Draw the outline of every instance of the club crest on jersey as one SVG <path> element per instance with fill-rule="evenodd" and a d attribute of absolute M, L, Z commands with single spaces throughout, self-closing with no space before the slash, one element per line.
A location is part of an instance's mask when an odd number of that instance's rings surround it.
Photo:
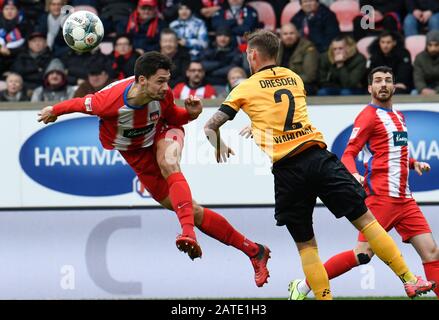
<path fill-rule="evenodd" d="M 157 122 L 160 116 L 160 111 L 153 111 L 155 112 L 151 112 L 150 115 L 150 121 L 156 122 L 156 120 Z"/>
<path fill-rule="evenodd" d="M 393 132 L 393 136 L 394 146 L 407 146 L 408 144 L 408 137 L 407 132 Z"/>

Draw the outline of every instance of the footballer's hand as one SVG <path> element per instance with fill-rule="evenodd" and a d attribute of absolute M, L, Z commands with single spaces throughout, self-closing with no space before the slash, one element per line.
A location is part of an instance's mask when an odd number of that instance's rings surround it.
<path fill-rule="evenodd" d="M 249 138 L 253 138 L 252 130 L 251 126 L 247 126 L 245 127 L 240 131 L 239 135 L 240 135 L 248 139 Z"/>
<path fill-rule="evenodd" d="M 357 181 L 362 185 L 364 184 L 364 177 L 357 173 L 354 173 L 352 174 Z"/>
<path fill-rule="evenodd" d="M 192 120 L 196 119 L 201 113 L 203 108 L 201 100 L 197 97 L 192 95 L 190 95 L 184 102 L 186 110 L 187 110 L 191 119 Z"/>
<path fill-rule="evenodd" d="M 425 162 L 420 162 L 416 161 L 414 164 L 414 170 L 419 174 L 417 175 L 422 176 L 423 172 L 427 172 L 430 171 L 431 168 L 429 164 Z"/>
<path fill-rule="evenodd" d="M 229 147 L 225 145 L 221 145 L 221 147 L 220 148 L 216 148 L 216 159 L 217 163 L 226 162 L 227 162 L 227 158 L 231 157 L 229 156 L 231 155 L 235 155 L 234 151 Z"/>
<path fill-rule="evenodd" d="M 53 114 L 53 108 L 52 106 L 48 106 L 44 108 L 38 113 L 38 122 L 42 122 L 45 124 L 52 122 L 54 122 L 57 120 L 57 116 Z"/>

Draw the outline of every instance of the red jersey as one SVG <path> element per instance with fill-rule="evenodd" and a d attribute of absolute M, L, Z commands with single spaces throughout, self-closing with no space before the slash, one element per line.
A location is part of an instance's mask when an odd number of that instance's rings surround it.
<path fill-rule="evenodd" d="M 173 92 L 176 99 L 185 99 L 189 97 L 191 95 L 198 97 L 202 99 L 212 99 L 216 97 L 216 91 L 214 87 L 208 84 L 200 87 L 198 88 L 192 88 L 190 87 L 185 83 L 182 82 L 175 85 Z"/>
<path fill-rule="evenodd" d="M 179 126 L 186 124 L 189 120 L 189 116 L 185 108 L 175 106 L 173 94 L 170 88 L 163 101 L 152 101 L 142 106 L 135 106 L 129 105 L 127 98 L 128 92 L 134 82 L 134 77 L 130 77 L 113 83 L 94 94 L 90 94 L 82 98 L 77 98 L 64 101 L 53 106 L 53 112 L 56 116 L 74 112 L 79 112 L 96 115 L 100 118 L 100 130 L 99 137 L 104 149 L 131 150 L 148 147 L 153 144 L 157 126 L 159 119 L 164 119 L 167 124 Z"/>
<path fill-rule="evenodd" d="M 355 120 L 353 130 L 350 139 L 342 157 L 342 162 L 352 174 L 358 172 L 355 163 L 355 159 L 359 152 L 363 149 L 365 172 L 365 189 L 367 194 L 384 195 L 399 198 L 412 198 L 408 183 L 409 169 L 413 167 L 415 160 L 409 157 L 407 128 L 403 114 L 398 111 L 385 109 L 375 105 L 369 104 L 362 111 Z"/>

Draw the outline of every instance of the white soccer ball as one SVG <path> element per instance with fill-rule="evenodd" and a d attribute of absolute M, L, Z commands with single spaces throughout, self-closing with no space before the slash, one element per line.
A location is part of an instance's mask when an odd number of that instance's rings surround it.
<path fill-rule="evenodd" d="M 63 37 L 68 46 L 73 49 L 80 52 L 86 52 L 98 47 L 104 36 L 104 28 L 102 23 L 98 16 L 91 12 L 87 11 L 76 11 L 67 17 L 63 25 Z"/>

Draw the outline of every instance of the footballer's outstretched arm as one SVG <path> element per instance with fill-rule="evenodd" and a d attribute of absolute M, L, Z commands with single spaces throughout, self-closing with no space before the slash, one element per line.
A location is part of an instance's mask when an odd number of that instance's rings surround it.
<path fill-rule="evenodd" d="M 58 116 L 65 114 L 71 113 L 78 112 L 89 114 L 96 114 L 91 108 L 91 102 L 95 95 L 89 95 L 82 98 L 75 98 L 63 101 L 52 106 L 47 106 L 42 109 L 38 114 L 38 122 L 42 122 L 46 124 L 50 122 L 55 122 Z"/>
<path fill-rule="evenodd" d="M 220 133 L 220 127 L 226 122 L 231 119 L 230 116 L 222 111 L 217 111 L 207 122 L 204 128 L 207 138 L 211 144 L 216 150 L 216 159 L 218 163 L 222 162 L 226 162 L 230 155 L 235 155 L 232 149 L 227 146 L 221 138 Z"/>

